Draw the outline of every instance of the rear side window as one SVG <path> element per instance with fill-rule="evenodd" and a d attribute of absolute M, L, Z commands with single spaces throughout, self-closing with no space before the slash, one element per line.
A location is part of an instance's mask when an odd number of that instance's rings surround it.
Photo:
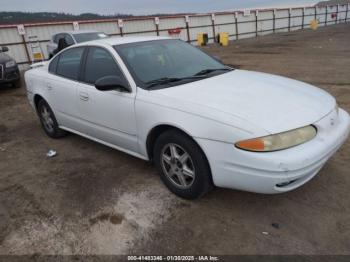
<path fill-rule="evenodd" d="M 107 76 L 117 76 L 123 79 L 124 77 L 122 73 L 117 64 L 110 53 L 106 50 L 102 48 L 94 47 L 90 47 L 89 50 L 86 61 L 84 78 L 84 82 L 91 84 L 95 84 L 96 81 L 101 78 Z"/>
<path fill-rule="evenodd" d="M 54 57 L 56 58 L 52 60 L 49 65 L 49 72 L 54 74 L 56 73 L 57 65 L 59 60 L 59 56 L 56 56 L 58 57 Z"/>
<path fill-rule="evenodd" d="M 78 48 L 75 48 L 69 49 L 65 51 L 60 54 L 60 58 L 57 64 L 56 74 L 67 78 L 73 80 L 78 80 L 81 66 L 81 61 L 83 56 L 84 50 L 83 46 Z"/>

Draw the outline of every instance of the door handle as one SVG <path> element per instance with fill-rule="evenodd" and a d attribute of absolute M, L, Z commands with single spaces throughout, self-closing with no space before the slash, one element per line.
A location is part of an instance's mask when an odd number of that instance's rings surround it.
<path fill-rule="evenodd" d="M 47 88 L 48 90 L 52 90 L 53 89 L 51 85 L 49 84 L 47 84 Z"/>
<path fill-rule="evenodd" d="M 89 100 L 89 96 L 88 93 L 82 92 L 79 94 L 81 100 L 85 101 Z"/>

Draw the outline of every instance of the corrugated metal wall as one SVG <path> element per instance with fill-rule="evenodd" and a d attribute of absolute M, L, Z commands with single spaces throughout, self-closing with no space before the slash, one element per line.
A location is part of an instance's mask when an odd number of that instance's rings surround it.
<path fill-rule="evenodd" d="M 235 15 L 234 13 L 233 13 L 231 14 L 220 14 L 215 16 L 215 24 L 219 24 L 215 26 L 215 31 L 216 33 L 223 32 L 227 32 L 230 36 L 230 40 L 234 40 L 236 37 Z"/>
<path fill-rule="evenodd" d="M 243 11 L 238 13 L 236 13 L 237 19 L 239 36 L 238 39 L 240 39 L 254 37 L 256 36 L 256 14 L 255 12 L 251 12 L 250 15 L 244 15 Z"/>
<path fill-rule="evenodd" d="M 79 28 L 93 30 L 102 31 L 112 36 L 145 35 L 152 35 L 169 36 L 169 29 L 179 29 L 181 33 L 171 36 L 196 44 L 197 35 L 200 33 L 207 33 L 212 44 L 214 37 L 220 32 L 228 32 L 231 40 L 260 36 L 276 32 L 286 32 L 306 28 L 310 28 L 310 23 L 315 19 L 319 21 L 319 26 L 323 26 L 346 22 L 350 20 L 349 14 L 350 10 L 350 5 L 335 5 L 324 7 L 305 7 L 286 9 L 276 9 L 254 10 L 243 12 L 242 11 L 184 16 L 161 17 L 158 19 L 151 17 L 126 19 L 121 23 L 116 19 L 89 21 L 79 21 Z M 7 45 L 10 49 L 9 54 L 14 57 L 19 64 L 28 64 L 32 59 L 29 36 L 38 36 L 43 53 L 47 59 L 47 50 L 46 46 L 52 35 L 58 32 L 69 31 L 74 30 L 73 22 L 61 22 L 59 23 L 53 23 L 31 24 L 24 25 L 26 33 L 24 36 L 20 35 L 16 25 L 4 26 L 0 26 L 0 45 Z"/>
<path fill-rule="evenodd" d="M 259 36 L 269 34 L 273 32 L 274 28 L 274 21 L 273 17 L 274 15 L 274 11 L 272 10 L 270 11 L 262 12 L 258 13 L 258 25 L 257 23 L 258 29 L 258 34 Z"/>

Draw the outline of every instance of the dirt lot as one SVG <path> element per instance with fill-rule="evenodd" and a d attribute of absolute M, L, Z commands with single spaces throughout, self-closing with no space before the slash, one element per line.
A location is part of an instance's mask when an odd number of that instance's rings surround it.
<path fill-rule="evenodd" d="M 24 88 L 15 90 L 3 87 L 0 94 L 0 254 L 153 254 L 350 254 L 350 141 L 329 161 L 317 177 L 301 188 L 287 194 L 267 196 L 217 188 L 199 201 L 186 201 L 176 197 L 163 186 L 153 166 L 148 163 L 72 134 L 62 140 L 53 140 L 46 137 L 27 102 Z M 317 85 L 326 90 L 336 97 L 340 106 L 350 112 L 350 25 L 340 25 L 312 31 L 287 33 L 237 41 L 226 48 L 215 46 L 205 47 L 207 51 L 240 68 L 267 72 L 291 77 Z M 54 149 L 59 153 L 55 158 L 47 159 L 46 154 L 49 149 Z M 272 227 L 272 223 L 279 223 L 279 228 Z"/>

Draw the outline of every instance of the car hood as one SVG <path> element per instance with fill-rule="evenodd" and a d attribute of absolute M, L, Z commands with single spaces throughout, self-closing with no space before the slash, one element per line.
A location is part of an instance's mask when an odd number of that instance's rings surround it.
<path fill-rule="evenodd" d="M 10 56 L 2 52 L 0 52 L 0 62 L 1 64 L 9 61 L 13 60 Z"/>
<path fill-rule="evenodd" d="M 287 78 L 264 73 L 253 72 L 242 70 L 234 70 L 234 71 L 217 76 L 183 85 L 177 86 L 156 91 L 160 95 L 168 97 L 167 102 L 171 101 L 175 104 L 185 106 L 186 103 L 188 108 L 192 108 L 196 114 L 202 114 L 207 117 L 224 114 L 247 121 L 251 124 L 262 129 L 271 134 L 282 132 L 312 124 L 321 119 L 335 108 L 336 103 L 334 98 L 326 92 L 314 86 L 298 81 Z"/>

